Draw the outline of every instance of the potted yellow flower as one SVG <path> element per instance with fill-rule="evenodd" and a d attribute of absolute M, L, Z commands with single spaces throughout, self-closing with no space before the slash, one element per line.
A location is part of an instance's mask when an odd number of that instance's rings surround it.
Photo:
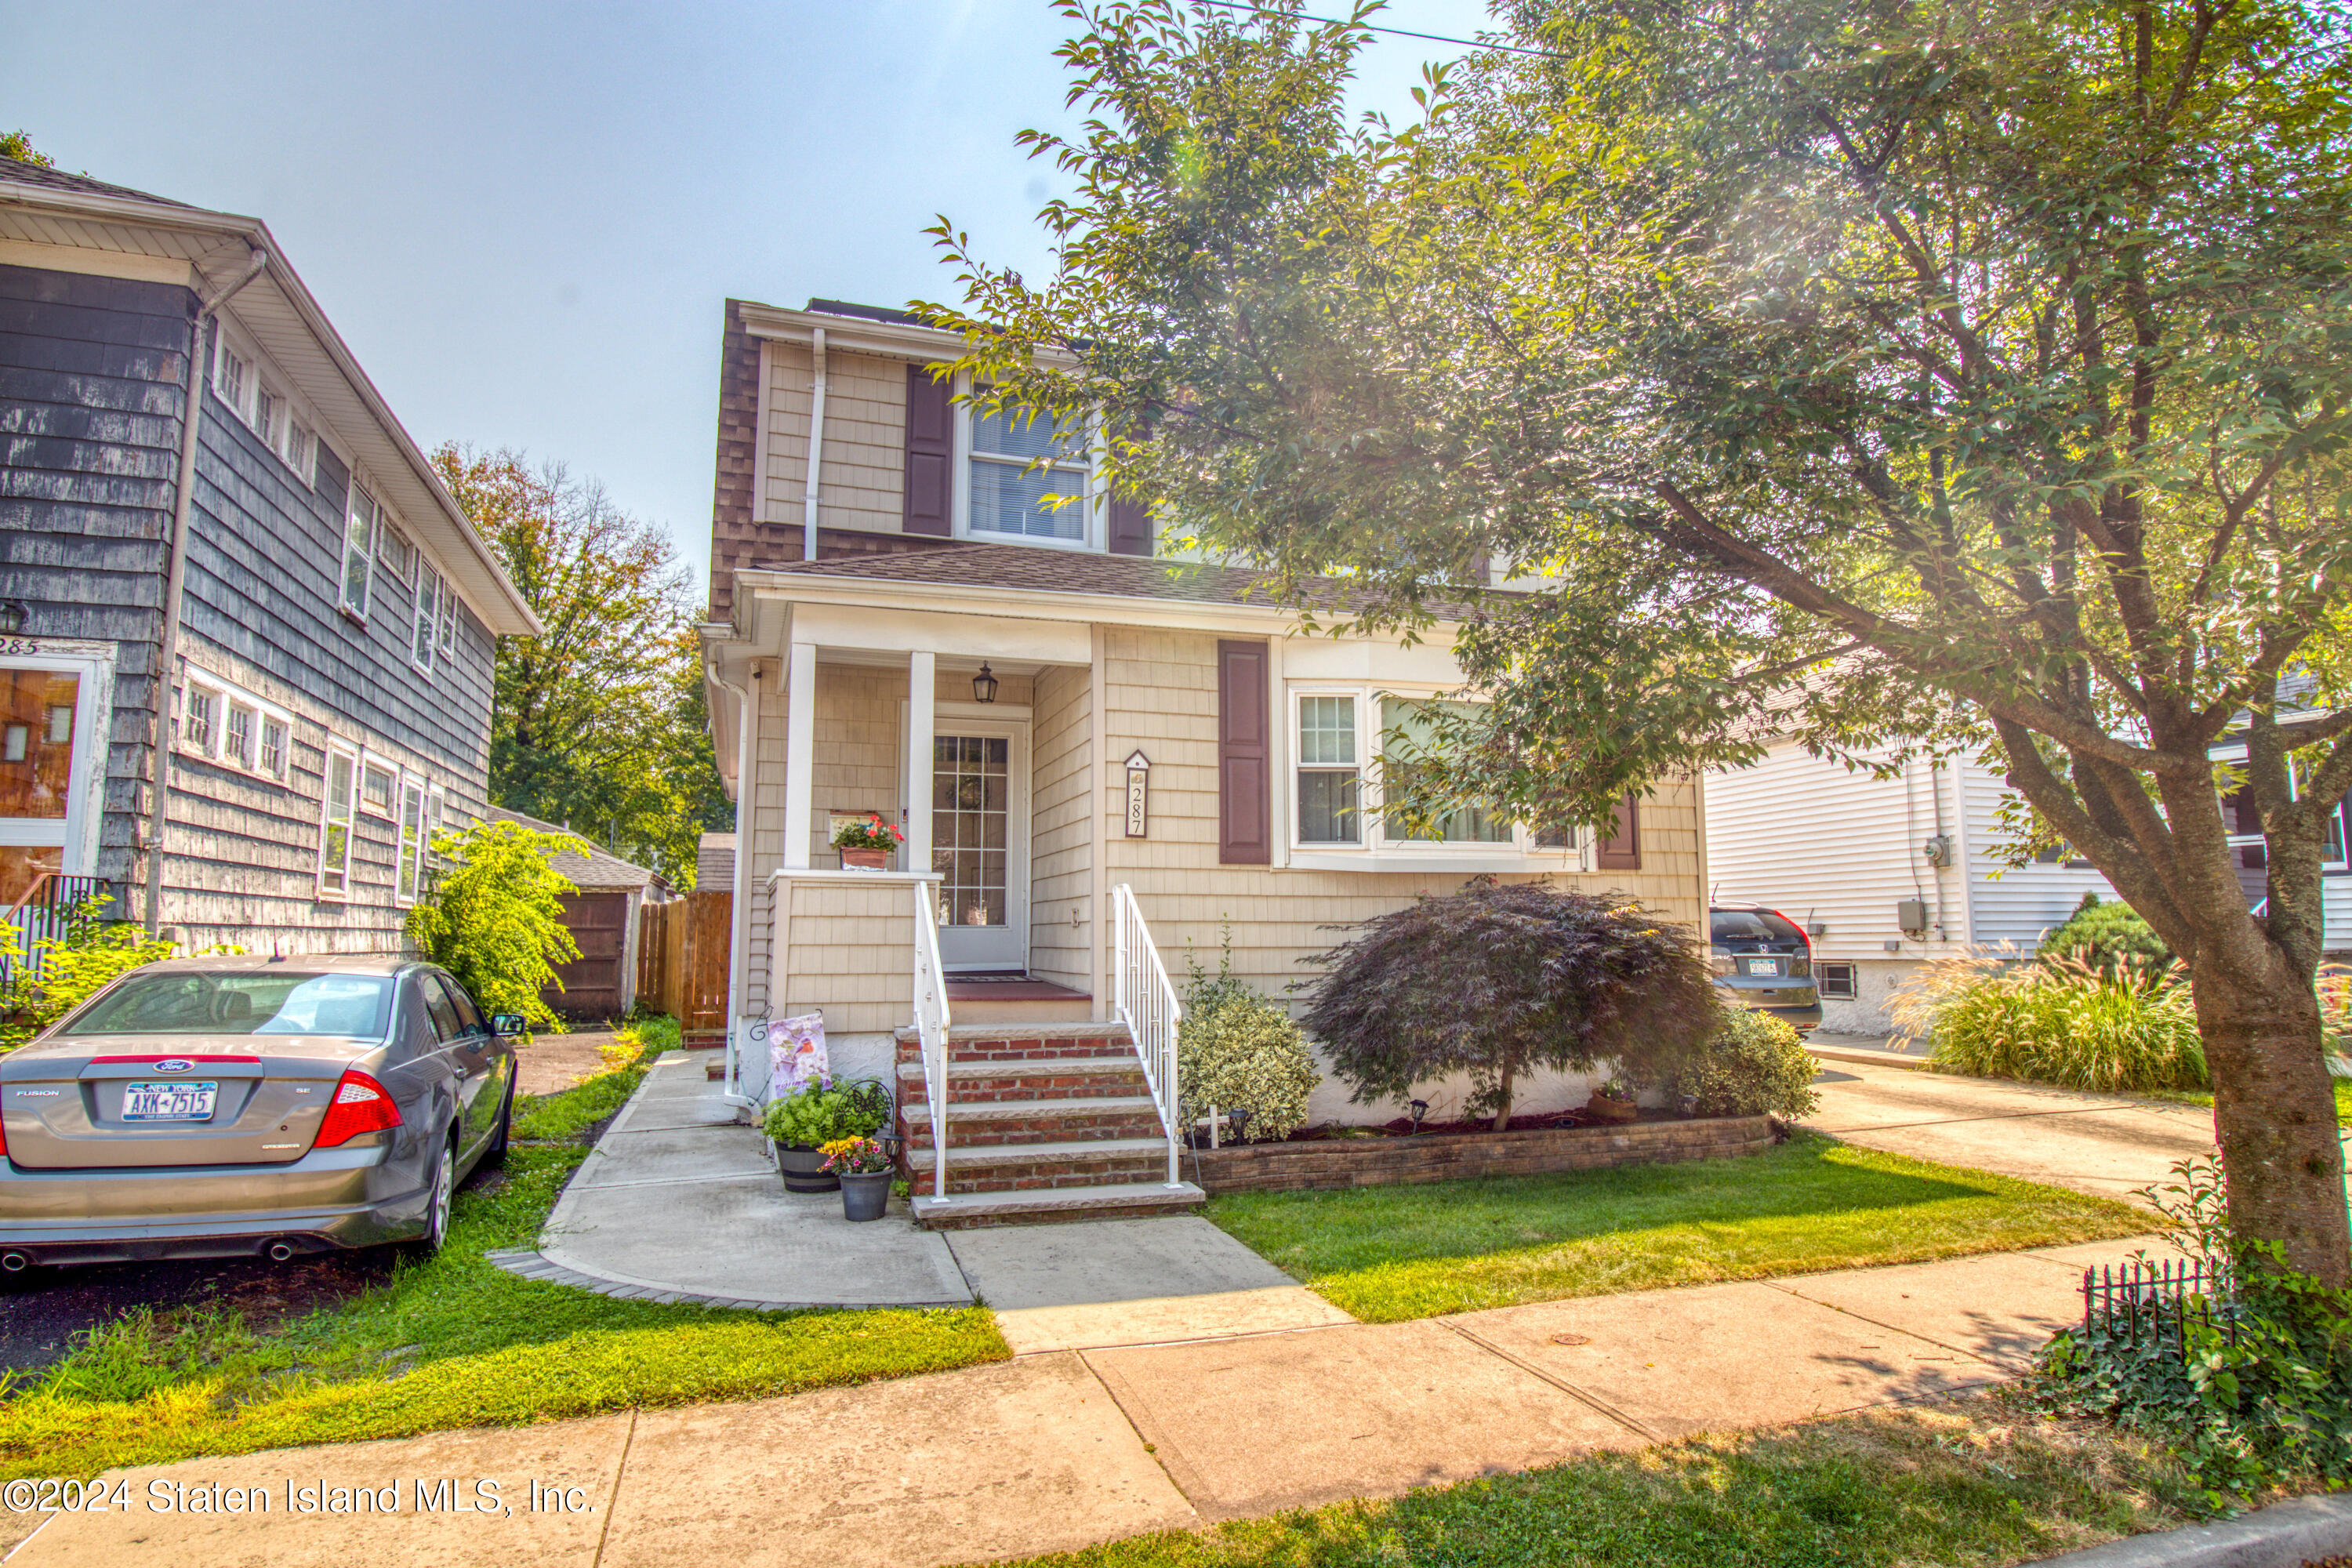
<path fill-rule="evenodd" d="M 878 1141 L 869 1137 L 850 1137 L 827 1142 L 819 1147 L 824 1158 L 824 1170 L 838 1177 L 844 1199 L 845 1218 L 853 1222 L 878 1220 L 884 1216 L 893 1173 L 890 1159 Z"/>
<path fill-rule="evenodd" d="M 886 823 L 877 814 L 868 814 L 864 821 L 852 819 L 842 823 L 832 835 L 831 844 L 839 851 L 843 868 L 887 870 L 889 857 L 905 837 L 896 826 Z"/>

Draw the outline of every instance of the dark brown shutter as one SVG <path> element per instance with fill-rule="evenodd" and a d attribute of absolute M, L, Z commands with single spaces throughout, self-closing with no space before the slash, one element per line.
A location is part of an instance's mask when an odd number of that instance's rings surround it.
<path fill-rule="evenodd" d="M 1152 555 L 1154 542 L 1150 510 L 1145 502 L 1115 492 L 1108 507 L 1108 548 L 1110 552 L 1141 556 Z"/>
<path fill-rule="evenodd" d="M 1629 794 L 1614 808 L 1612 828 L 1596 844 L 1595 865 L 1598 869 L 1638 870 L 1641 867 L 1638 799 Z"/>
<path fill-rule="evenodd" d="M 910 365 L 907 372 L 902 532 L 943 537 L 951 534 L 952 384 L 934 379 L 928 366 Z"/>
<path fill-rule="evenodd" d="M 1271 864 L 1270 753 L 1268 699 L 1268 647 L 1264 642 L 1221 640 L 1218 645 L 1219 683 L 1218 753 L 1221 864 L 1265 865 Z"/>

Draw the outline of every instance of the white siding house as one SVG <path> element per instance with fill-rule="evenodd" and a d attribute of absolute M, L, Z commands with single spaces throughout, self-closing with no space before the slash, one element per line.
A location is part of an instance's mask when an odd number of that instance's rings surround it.
<path fill-rule="evenodd" d="M 1795 743 L 1781 743 L 1754 765 L 1710 776 L 1705 793 L 1705 826 L 1712 903 L 1768 905 L 1806 929 L 1812 941 L 1826 1030 L 1881 1034 L 1892 1026 L 1885 1009 L 1888 994 L 1927 959 L 2007 942 L 2029 952 L 2089 893 L 2116 897 L 2104 876 L 2081 864 L 2005 865 L 1998 811 L 2006 784 L 1980 762 L 1933 766 L 1915 760 L 1888 780 L 1811 756 Z M 1904 904 L 1924 904 L 1925 922 L 1906 930 Z"/>

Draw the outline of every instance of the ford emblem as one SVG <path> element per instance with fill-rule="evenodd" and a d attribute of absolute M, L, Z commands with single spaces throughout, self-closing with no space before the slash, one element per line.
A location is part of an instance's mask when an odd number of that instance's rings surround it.
<path fill-rule="evenodd" d="M 190 1060 L 180 1058 L 171 1058 L 158 1061 L 154 1065 L 154 1070 L 166 1073 L 179 1073 L 193 1070 L 195 1064 Z"/>

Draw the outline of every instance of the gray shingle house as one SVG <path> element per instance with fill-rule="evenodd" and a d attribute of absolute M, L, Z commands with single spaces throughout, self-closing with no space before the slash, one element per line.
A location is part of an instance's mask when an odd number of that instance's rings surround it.
<path fill-rule="evenodd" d="M 485 805 L 494 639 L 539 629 L 529 609 L 260 223 L 0 158 L 0 904 L 23 928 L 43 910 L 98 889 L 115 900 L 110 911 L 174 931 L 192 946 L 229 942 L 257 951 L 389 951 L 422 884 L 432 825 L 477 818 Z"/>

